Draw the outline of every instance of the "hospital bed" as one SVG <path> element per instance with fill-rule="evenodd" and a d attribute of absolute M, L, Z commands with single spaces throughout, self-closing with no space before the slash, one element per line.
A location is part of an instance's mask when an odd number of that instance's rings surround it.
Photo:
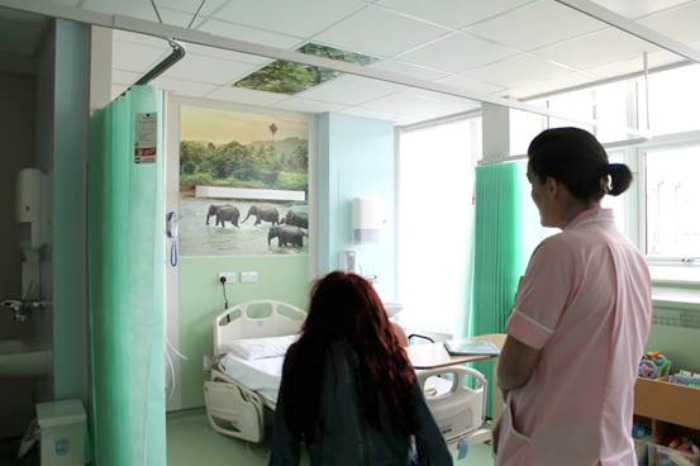
<path fill-rule="evenodd" d="M 255 443 L 262 441 L 276 404 L 285 352 L 300 330 L 305 314 L 301 309 L 283 302 L 271 300 L 257 300 L 242 303 L 228 309 L 216 317 L 214 324 L 214 361 L 209 379 L 204 384 L 206 412 L 211 427 L 218 433 Z M 448 444 L 466 438 L 472 443 L 485 440 L 484 430 L 479 428 L 484 424 L 486 381 L 480 372 L 463 366 L 450 366 L 417 371 L 417 377 L 426 394 L 426 400 Z M 465 379 L 469 375 L 474 381 L 474 387 L 467 386 Z"/>

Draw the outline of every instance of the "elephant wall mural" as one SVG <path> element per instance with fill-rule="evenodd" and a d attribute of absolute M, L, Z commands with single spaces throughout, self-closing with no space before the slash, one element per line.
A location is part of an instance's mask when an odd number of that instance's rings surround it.
<path fill-rule="evenodd" d="M 310 117 L 302 115 L 218 109 L 183 105 L 180 109 L 179 217 L 180 221 L 179 243 L 181 256 L 277 255 L 308 253 L 309 244 L 308 185 L 308 170 Z"/>
<path fill-rule="evenodd" d="M 249 209 L 246 218 L 241 222 L 245 223 L 252 215 L 256 218 L 255 225 L 259 225 L 263 221 L 268 222 L 274 225 L 279 224 L 279 213 L 278 209 L 274 206 L 269 204 L 262 204 L 258 205 L 252 205 Z"/>
<path fill-rule="evenodd" d="M 214 205 L 210 205 L 208 210 L 205 224 L 209 226 L 209 221 L 210 217 L 215 216 L 216 220 L 215 225 L 218 226 L 225 227 L 225 222 L 227 221 L 231 223 L 234 227 L 239 228 L 238 221 L 239 221 L 240 213 L 239 209 L 234 206 L 229 204 L 219 205 Z"/>
<path fill-rule="evenodd" d="M 271 245 L 272 239 L 277 238 L 279 247 L 295 246 L 300 248 L 303 247 L 303 238 L 309 234 L 306 231 L 300 227 L 287 225 L 276 225 L 270 227 L 268 233 L 268 245 Z"/>

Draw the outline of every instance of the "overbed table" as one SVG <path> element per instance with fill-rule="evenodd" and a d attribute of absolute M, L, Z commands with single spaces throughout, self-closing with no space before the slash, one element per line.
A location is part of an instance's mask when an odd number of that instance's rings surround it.
<path fill-rule="evenodd" d="M 407 347 L 407 354 L 414 368 L 419 369 L 431 369 L 490 359 L 493 356 L 487 355 L 458 355 L 460 356 L 450 355 L 446 350 L 443 342 L 437 342 L 435 343 L 414 345 Z M 495 344 L 497 347 L 502 349 L 505 341 L 506 334 L 488 334 L 471 338 L 475 340 L 488 340 Z"/>
<path fill-rule="evenodd" d="M 408 357 L 415 369 L 432 369 L 462 364 L 470 362 L 487 360 L 493 357 L 489 355 L 478 355 L 474 356 L 458 355 L 460 356 L 450 355 L 446 350 L 443 342 L 436 342 L 436 343 L 413 345 L 406 348 Z M 502 412 L 503 403 L 504 403 L 501 392 L 497 387 L 497 364 L 494 362 L 491 381 L 495 388 L 490 392 L 493 394 L 492 409 L 491 415 L 494 420 L 498 419 Z M 471 338 L 478 340 L 488 340 L 495 344 L 498 348 L 502 349 L 506 338 L 506 334 L 487 334 Z"/>

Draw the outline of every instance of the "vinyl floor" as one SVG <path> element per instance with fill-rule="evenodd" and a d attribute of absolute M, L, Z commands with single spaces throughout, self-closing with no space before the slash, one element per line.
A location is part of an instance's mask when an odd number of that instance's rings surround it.
<path fill-rule="evenodd" d="M 203 409 L 183 412 L 169 413 L 167 423 L 167 444 L 168 466 L 260 466 L 267 465 L 269 446 L 266 442 L 254 445 L 220 435 L 210 428 Z M 466 457 L 455 461 L 455 466 L 492 466 L 493 462 L 489 445 L 482 444 L 471 446 Z M 305 457 L 302 464 L 309 465 Z M 457 452 L 452 449 L 456 459 Z"/>

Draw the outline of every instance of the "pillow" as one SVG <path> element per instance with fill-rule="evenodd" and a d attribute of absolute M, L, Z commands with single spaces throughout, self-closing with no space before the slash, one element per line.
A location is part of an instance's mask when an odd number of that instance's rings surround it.
<path fill-rule="evenodd" d="M 226 349 L 235 355 L 246 360 L 253 360 L 265 358 L 284 356 L 290 345 L 296 341 L 298 335 L 286 335 L 285 336 L 243 339 L 234 341 L 226 345 Z"/>

